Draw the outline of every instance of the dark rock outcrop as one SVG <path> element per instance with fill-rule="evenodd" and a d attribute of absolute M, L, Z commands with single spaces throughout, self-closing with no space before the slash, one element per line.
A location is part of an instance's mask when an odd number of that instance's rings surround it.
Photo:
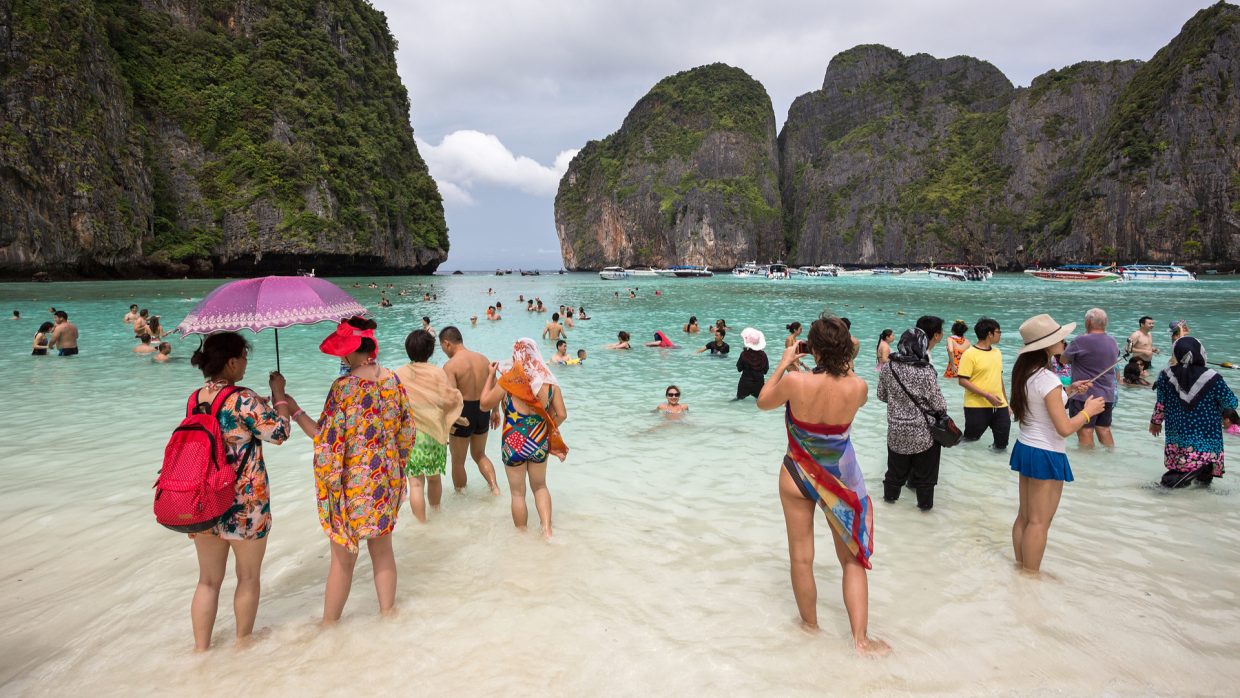
<path fill-rule="evenodd" d="M 362 0 L 275 1 L 127 0 L 0 0 L 0 274 L 11 276 L 49 270 L 59 275 L 228 274 L 282 273 L 316 265 L 320 272 L 432 272 L 447 255 L 447 231 L 439 193 L 412 141 L 407 94 L 396 73 L 393 41 L 382 14 Z"/>
<path fill-rule="evenodd" d="M 665 265 L 687 264 L 729 267 L 744 259 L 777 257 L 783 248 L 774 115 L 769 97 L 761 84 L 739 69 L 716 63 L 680 73 L 660 81 L 629 113 L 619 131 L 601 141 L 590 141 L 571 162 L 556 195 L 555 220 L 567 269 L 595 269 L 610 265 Z"/>

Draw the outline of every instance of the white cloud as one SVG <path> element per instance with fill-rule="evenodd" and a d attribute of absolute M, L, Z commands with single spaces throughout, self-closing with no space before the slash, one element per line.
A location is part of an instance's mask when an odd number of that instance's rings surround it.
<path fill-rule="evenodd" d="M 554 196 L 560 180 L 577 150 L 561 151 L 549 167 L 532 158 L 515 154 L 501 142 L 497 136 L 473 130 L 457 130 L 445 136 L 437 146 L 420 140 L 416 143 L 446 201 L 468 205 L 475 203 L 470 191 L 477 185 L 491 185 L 515 189 L 534 196 L 543 197 Z"/>

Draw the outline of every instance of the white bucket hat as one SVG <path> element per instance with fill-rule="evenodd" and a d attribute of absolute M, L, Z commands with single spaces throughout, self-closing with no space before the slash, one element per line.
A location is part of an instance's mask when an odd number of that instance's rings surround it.
<path fill-rule="evenodd" d="M 763 333 L 755 328 L 748 327 L 741 331 L 742 340 L 745 347 L 757 351 L 763 351 L 766 346 L 766 341 Z"/>
<path fill-rule="evenodd" d="M 1033 317 L 1022 323 L 1019 329 L 1024 345 L 1018 354 L 1040 350 L 1053 345 L 1066 338 L 1078 326 L 1075 322 L 1060 326 L 1049 314 L 1042 314 Z"/>

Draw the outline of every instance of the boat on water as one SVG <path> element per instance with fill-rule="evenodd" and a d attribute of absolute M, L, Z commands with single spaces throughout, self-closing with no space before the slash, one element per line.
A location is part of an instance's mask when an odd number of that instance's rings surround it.
<path fill-rule="evenodd" d="M 844 277 L 869 276 L 873 275 L 872 271 L 868 269 L 841 269 L 837 272 L 837 276 Z"/>
<path fill-rule="evenodd" d="M 788 266 L 782 263 L 774 263 L 766 266 L 766 278 L 769 280 L 786 280 L 790 278 L 790 274 Z"/>
<path fill-rule="evenodd" d="M 749 261 L 738 265 L 732 270 L 731 275 L 738 278 L 759 278 L 763 275 L 759 266 L 755 261 Z"/>
<path fill-rule="evenodd" d="M 989 267 L 973 265 L 938 265 L 929 269 L 928 273 L 931 277 L 956 281 L 985 281 L 993 277 L 993 272 Z"/>
<path fill-rule="evenodd" d="M 654 269 L 653 267 L 645 266 L 625 269 L 629 277 L 658 277 L 660 270 Z"/>
<path fill-rule="evenodd" d="M 823 265 L 819 266 L 804 266 L 799 269 L 807 276 L 813 278 L 820 278 L 837 277 L 842 269 L 835 265 Z"/>
<path fill-rule="evenodd" d="M 316 277 L 316 272 L 315 268 L 310 269 L 312 270 L 307 271 L 299 269 L 297 272 L 297 276 L 312 278 Z"/>
<path fill-rule="evenodd" d="M 620 280 L 627 279 L 629 275 L 627 270 L 621 267 L 615 266 L 606 267 L 599 272 L 600 278 L 604 280 Z"/>
<path fill-rule="evenodd" d="M 540 276 L 540 272 L 537 270 L 521 270 L 520 273 L 521 276 Z"/>
<path fill-rule="evenodd" d="M 907 273 L 910 269 L 902 267 L 878 267 L 871 270 L 871 274 L 880 276 L 901 275 Z"/>
<path fill-rule="evenodd" d="M 712 277 L 714 273 L 704 266 L 690 266 L 674 266 L 665 271 L 670 271 L 672 275 L 678 278 L 703 278 Z M 661 276 L 664 270 L 659 270 Z"/>
<path fill-rule="evenodd" d="M 1026 269 L 1024 273 L 1037 278 L 1048 281 L 1067 282 L 1112 282 L 1120 280 L 1120 275 L 1111 271 L 1109 267 L 1098 265 L 1079 265 L 1064 265 L 1049 269 Z"/>
<path fill-rule="evenodd" d="M 1133 264 L 1114 269 L 1124 281 L 1162 282 L 1196 281 L 1196 276 L 1184 268 L 1176 265 L 1142 264 Z"/>

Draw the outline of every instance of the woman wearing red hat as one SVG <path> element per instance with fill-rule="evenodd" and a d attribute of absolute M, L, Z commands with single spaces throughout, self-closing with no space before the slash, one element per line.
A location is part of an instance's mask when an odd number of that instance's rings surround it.
<path fill-rule="evenodd" d="M 315 438 L 314 471 L 320 521 L 331 542 L 331 565 L 326 585 L 323 620 L 326 624 L 339 620 L 348 597 L 361 540 L 367 541 L 381 613 L 387 614 L 394 609 L 397 575 L 391 537 L 405 489 L 404 467 L 415 439 L 413 413 L 396 375 L 376 364 L 377 350 L 373 320 L 355 317 L 341 323 L 320 345 L 321 352 L 341 358 L 350 370 L 333 383 L 322 412 Z"/>

